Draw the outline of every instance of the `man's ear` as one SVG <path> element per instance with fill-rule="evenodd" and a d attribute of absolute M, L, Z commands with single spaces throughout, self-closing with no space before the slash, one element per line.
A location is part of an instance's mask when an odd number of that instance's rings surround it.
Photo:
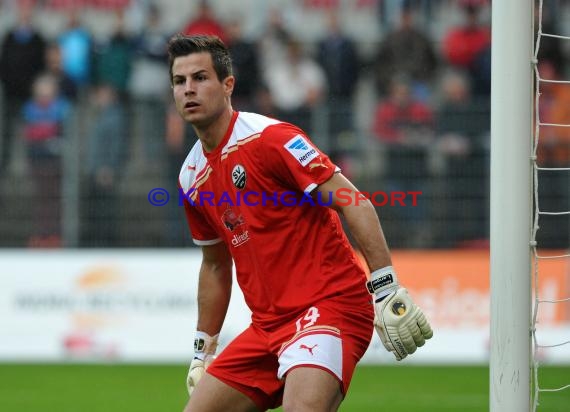
<path fill-rule="evenodd" d="M 225 92 L 227 97 L 231 97 L 234 88 L 235 82 L 235 77 L 230 75 L 223 80 L 223 84 Z"/>

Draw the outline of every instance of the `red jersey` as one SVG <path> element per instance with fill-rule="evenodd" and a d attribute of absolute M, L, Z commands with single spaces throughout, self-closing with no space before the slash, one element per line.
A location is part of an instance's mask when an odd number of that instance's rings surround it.
<path fill-rule="evenodd" d="M 362 297 L 367 295 L 365 273 L 343 231 L 339 217 L 335 211 L 312 199 L 308 194 L 339 170 L 328 157 L 319 151 L 299 128 L 261 115 L 235 111 L 225 137 L 212 153 L 205 153 L 199 140 L 191 150 L 182 167 L 179 178 L 187 218 L 194 242 L 198 245 L 209 245 L 222 241 L 227 244 L 235 263 L 237 279 L 252 314 L 252 321 L 264 329 L 280 325 L 314 303 L 332 296 Z"/>
<path fill-rule="evenodd" d="M 491 42 L 491 34 L 488 28 L 484 27 L 458 27 L 450 30 L 443 40 L 443 54 L 451 64 L 457 66 L 469 69 L 477 57 Z"/>
<path fill-rule="evenodd" d="M 389 100 L 381 103 L 377 106 L 373 131 L 378 138 L 382 141 L 390 143 L 398 143 L 404 141 L 409 129 L 424 127 L 431 127 L 433 122 L 433 115 L 429 106 L 419 101 L 411 101 L 407 106 L 400 106 Z"/>

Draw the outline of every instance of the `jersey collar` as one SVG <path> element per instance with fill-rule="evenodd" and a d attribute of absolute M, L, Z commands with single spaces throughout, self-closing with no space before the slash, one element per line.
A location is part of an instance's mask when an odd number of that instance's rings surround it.
<path fill-rule="evenodd" d="M 226 132 L 223 138 L 213 151 L 207 152 L 202 148 L 203 153 L 205 157 L 209 160 L 214 159 L 220 155 L 224 147 L 226 147 L 230 137 L 233 131 L 235 123 L 237 119 L 239 112 L 233 111 L 231 119 Z"/>

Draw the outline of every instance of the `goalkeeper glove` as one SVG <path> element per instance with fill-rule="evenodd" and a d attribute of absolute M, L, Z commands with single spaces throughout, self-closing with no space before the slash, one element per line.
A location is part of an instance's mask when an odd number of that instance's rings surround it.
<path fill-rule="evenodd" d="M 368 291 L 375 296 L 375 318 L 374 322 L 375 328 L 384 346 L 389 352 L 393 352 L 398 361 L 415 352 L 417 348 L 423 346 L 426 340 L 434 336 L 430 325 L 421 309 L 413 302 L 406 289 L 399 286 L 395 271 L 391 265 L 371 273 L 371 279 L 367 283 Z"/>
<path fill-rule="evenodd" d="M 217 342 L 219 334 L 211 336 L 204 332 L 197 331 L 194 343 L 195 356 L 191 362 L 186 382 L 189 395 L 191 396 L 193 391 L 200 380 L 203 376 L 207 367 L 211 364 L 214 359 L 218 343 Z"/>

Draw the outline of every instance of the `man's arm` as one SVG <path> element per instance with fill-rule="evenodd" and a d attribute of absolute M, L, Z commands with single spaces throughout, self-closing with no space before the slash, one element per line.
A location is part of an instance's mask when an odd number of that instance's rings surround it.
<path fill-rule="evenodd" d="M 198 317 L 197 330 L 201 331 L 213 336 L 219 333 L 222 327 L 227 311 L 231 295 L 232 279 L 232 259 L 229 250 L 224 242 L 220 242 L 213 245 L 203 246 L 202 251 L 203 256 L 199 274 L 198 295 Z"/>
<path fill-rule="evenodd" d="M 362 253 L 371 272 L 377 269 L 392 265 L 390 254 L 381 226 L 378 216 L 371 202 L 367 199 L 358 198 L 358 191 L 350 181 L 340 173 L 335 173 L 329 180 L 319 186 L 316 190 L 320 192 L 322 201 L 328 204 L 332 193 L 332 202 L 331 207 L 344 216 L 349 229 Z M 342 197 L 338 197 L 339 189 L 342 189 Z M 351 191 L 350 195 L 347 191 L 347 189 Z M 351 200 L 347 201 L 349 195 Z"/>
<path fill-rule="evenodd" d="M 374 305 L 376 317 L 374 323 L 377 332 L 385 348 L 394 354 L 397 360 L 401 360 L 425 344 L 425 340 L 432 337 L 433 333 L 430 325 L 421 309 L 414 303 L 405 288 L 400 287 L 396 273 L 392 266 L 390 254 L 378 217 L 370 201 L 363 198 L 356 189 L 345 177 L 338 173 L 317 188 L 323 200 L 329 204 L 332 195 L 332 207 L 344 216 L 350 230 L 362 252 L 366 260 L 371 273 L 367 286 L 369 291 L 374 297 Z"/>
<path fill-rule="evenodd" d="M 190 396 L 204 374 L 207 367 L 213 361 L 217 346 L 217 340 L 225 318 L 230 300 L 232 283 L 232 259 L 225 242 L 220 242 L 213 245 L 203 246 L 202 251 L 203 256 L 199 274 L 198 295 L 198 315 L 197 330 L 194 345 L 195 352 L 194 358 L 191 362 L 187 377 L 187 388 Z"/>

